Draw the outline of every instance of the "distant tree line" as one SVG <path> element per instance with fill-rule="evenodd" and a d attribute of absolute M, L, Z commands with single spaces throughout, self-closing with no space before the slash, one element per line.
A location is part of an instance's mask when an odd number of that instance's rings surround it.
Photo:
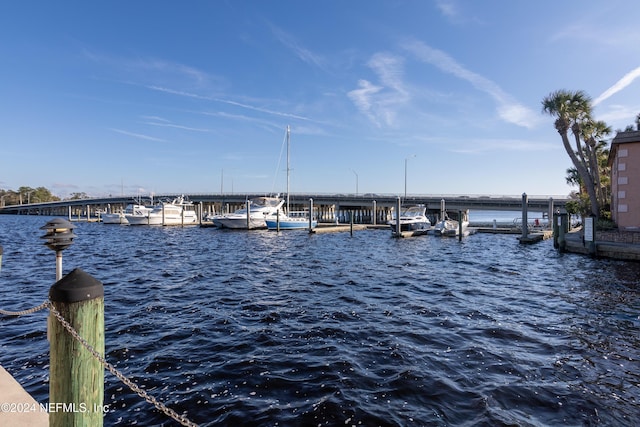
<path fill-rule="evenodd" d="M 0 189 L 0 207 L 15 205 L 34 203 L 39 203 L 57 201 L 61 201 L 60 197 L 52 194 L 51 191 L 44 187 L 33 188 L 28 186 L 22 186 L 16 190 L 4 189 Z M 88 196 L 83 192 L 78 193 L 72 193 L 69 199 L 73 200 L 87 198 Z"/>

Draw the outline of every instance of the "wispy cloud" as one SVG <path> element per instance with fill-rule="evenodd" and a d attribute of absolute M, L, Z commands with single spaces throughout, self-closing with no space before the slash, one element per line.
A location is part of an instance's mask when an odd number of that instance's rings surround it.
<path fill-rule="evenodd" d="M 299 59 L 308 64 L 324 69 L 326 62 L 322 56 L 315 53 L 301 45 L 293 36 L 275 25 L 271 24 L 270 26 L 273 33 L 277 40 L 294 53 Z"/>
<path fill-rule="evenodd" d="M 119 129 L 114 128 L 110 128 L 111 131 L 125 135 L 140 139 L 153 141 L 160 142 L 166 142 L 166 140 L 142 134 L 135 133 Z"/>
<path fill-rule="evenodd" d="M 169 88 L 155 85 L 147 85 L 146 87 L 152 90 L 171 94 L 180 96 L 204 100 L 213 100 L 213 98 L 193 93 Z"/>
<path fill-rule="evenodd" d="M 586 21 L 582 23 L 578 22 L 564 26 L 561 30 L 555 33 L 550 36 L 550 41 L 555 42 L 566 40 L 570 42 L 579 42 L 583 44 L 591 50 L 596 48 L 617 49 L 628 49 L 635 48 L 640 42 L 640 31 L 636 25 L 630 26 L 620 26 L 620 22 L 615 22 L 609 25 L 601 22 L 601 16 L 598 15 L 591 20 Z"/>
<path fill-rule="evenodd" d="M 374 85 L 368 81 L 362 79 L 358 81 L 358 88 L 348 92 L 348 96 L 359 110 L 378 126 L 380 125 L 373 110 L 372 112 L 373 96 L 382 90 L 382 87 Z"/>
<path fill-rule="evenodd" d="M 282 117 L 301 120 L 311 120 L 307 117 L 297 115 L 290 113 L 273 110 L 268 109 L 222 98 L 205 96 L 189 92 L 176 90 L 159 86 L 147 86 L 148 89 L 167 93 L 180 96 L 222 103 L 238 107 L 245 109 Z"/>
<path fill-rule="evenodd" d="M 198 132 L 211 132 L 209 129 L 197 128 L 174 124 L 168 120 L 157 117 L 142 117 L 148 120 L 143 123 L 145 124 L 153 126 L 174 128 L 177 129 Z"/>
<path fill-rule="evenodd" d="M 611 124 L 614 126 L 618 126 L 622 129 L 628 125 L 633 125 L 640 109 L 640 103 L 634 106 L 614 104 L 616 105 L 607 105 L 608 110 L 606 112 L 597 114 L 597 118 Z"/>
<path fill-rule="evenodd" d="M 380 78 L 381 82 L 393 90 L 402 98 L 407 98 L 408 94 L 404 87 L 404 84 L 402 78 L 404 73 L 403 66 L 403 61 L 400 57 L 383 53 L 377 53 L 372 57 L 368 63 L 368 66 L 373 69 Z"/>
<path fill-rule="evenodd" d="M 433 48 L 422 42 L 418 41 L 408 41 L 403 47 L 421 61 L 435 66 L 442 71 L 453 75 L 468 82 L 474 87 L 492 97 L 497 104 L 497 111 L 499 116 L 505 121 L 522 127 L 531 128 L 535 127 L 541 120 L 539 114 L 519 103 L 510 95 L 503 90 L 494 82 L 476 73 L 465 68 L 454 59 L 444 52 Z"/>
<path fill-rule="evenodd" d="M 435 5 L 441 14 L 452 24 L 458 26 L 463 25 L 467 26 L 470 25 L 484 25 L 483 21 L 476 16 L 472 16 L 468 14 L 468 10 L 460 7 L 460 0 L 436 0 Z"/>
<path fill-rule="evenodd" d="M 218 98 L 214 98 L 213 100 L 219 102 L 243 108 L 268 114 L 273 115 L 301 120 L 309 120 L 308 117 L 301 116 L 285 112 L 278 111 L 267 109 L 238 102 L 225 99 Z"/>
<path fill-rule="evenodd" d="M 452 19 L 458 17 L 458 9 L 455 3 L 451 0 L 436 0 L 436 6 L 445 17 Z"/>
<path fill-rule="evenodd" d="M 363 79 L 359 80 L 357 89 L 350 91 L 347 95 L 360 111 L 365 115 L 378 127 L 383 125 L 392 126 L 395 122 L 398 107 L 408 102 L 410 98 L 409 93 L 405 88 L 403 80 L 404 69 L 402 58 L 386 53 L 376 53 L 367 64 L 375 73 L 378 77 L 380 86 Z"/>
<path fill-rule="evenodd" d="M 458 142 L 459 144 L 454 143 L 450 144 L 450 151 L 458 153 L 471 154 L 477 154 L 496 151 L 503 152 L 507 151 L 516 152 L 531 152 L 557 150 L 557 144 L 545 142 L 514 139 L 471 139 Z"/>
<path fill-rule="evenodd" d="M 220 80 L 219 77 L 211 75 L 194 67 L 182 64 L 151 57 L 138 57 L 132 58 L 111 56 L 102 54 L 84 49 L 83 53 L 86 58 L 96 63 L 121 73 L 126 73 L 129 78 L 137 76 L 146 80 L 161 82 L 169 80 L 174 81 L 180 81 L 184 86 L 195 87 L 205 87 Z"/>
<path fill-rule="evenodd" d="M 633 83 L 636 79 L 640 77 L 640 66 L 639 66 L 626 74 L 612 86 L 606 90 L 593 101 L 593 106 L 597 105 L 610 97 L 624 89 Z"/>

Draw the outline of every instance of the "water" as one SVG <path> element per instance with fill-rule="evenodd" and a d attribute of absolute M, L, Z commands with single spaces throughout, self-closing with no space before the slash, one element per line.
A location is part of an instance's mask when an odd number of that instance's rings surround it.
<path fill-rule="evenodd" d="M 389 230 L 313 235 L 302 232 L 238 232 L 196 228 L 130 227 L 77 223 L 77 242 L 63 253 L 65 273 L 78 266 L 105 284 L 106 359 L 156 397 L 200 425 L 320 426 L 640 425 L 640 264 L 603 260 L 555 252 L 551 241 L 521 246 L 514 236 L 477 234 L 462 240 L 426 236 L 402 239 L 391 239 Z M 44 217 L 0 216 L 0 241 L 5 251 L 0 278 L 0 308 L 14 310 L 33 307 L 45 300 L 55 276 L 54 253 L 42 245 Z M 0 362 L 41 403 L 48 402 L 48 344 L 46 340 L 46 312 L 15 318 L 0 317 Z M 106 371 L 105 382 L 106 425 L 176 425 Z"/>
<path fill-rule="evenodd" d="M 485 210 L 471 210 L 469 213 L 469 219 L 472 224 L 483 224 L 481 225 L 493 224 L 494 219 L 497 224 L 510 226 L 517 225 L 522 223 L 522 211 L 507 211 Z M 546 225 L 548 221 L 546 217 L 543 217 L 543 212 L 529 211 L 527 216 L 528 218 L 528 222 L 533 223 L 536 219 L 541 224 Z"/>

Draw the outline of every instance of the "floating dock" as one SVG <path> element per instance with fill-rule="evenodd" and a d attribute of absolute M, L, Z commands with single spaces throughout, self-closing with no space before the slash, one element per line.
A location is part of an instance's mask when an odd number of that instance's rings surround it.
<path fill-rule="evenodd" d="M 529 233 L 526 237 L 524 236 L 519 238 L 520 243 L 527 244 L 535 243 L 544 240 L 549 239 L 553 237 L 553 230 L 542 230 L 535 232 Z"/>
<path fill-rule="evenodd" d="M 358 224 L 318 224 L 318 226 L 310 231 L 314 234 L 330 233 L 335 232 L 345 232 L 358 231 L 370 229 L 388 229 L 390 226 L 386 225 Z"/>
<path fill-rule="evenodd" d="M 402 231 L 398 232 L 394 231 L 392 231 L 392 236 L 395 237 L 400 238 L 411 237 L 420 236 L 428 234 L 431 229 L 421 229 L 423 230 Z"/>

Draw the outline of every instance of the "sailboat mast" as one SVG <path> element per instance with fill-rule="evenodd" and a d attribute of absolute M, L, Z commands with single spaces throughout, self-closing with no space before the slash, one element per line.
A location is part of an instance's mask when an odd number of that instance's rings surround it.
<path fill-rule="evenodd" d="M 287 129 L 287 134 L 286 132 L 287 141 L 287 202 L 286 200 L 287 206 L 287 213 L 285 214 L 289 215 L 290 211 L 289 198 L 290 188 L 290 132 L 290 127 L 288 124 Z"/>

